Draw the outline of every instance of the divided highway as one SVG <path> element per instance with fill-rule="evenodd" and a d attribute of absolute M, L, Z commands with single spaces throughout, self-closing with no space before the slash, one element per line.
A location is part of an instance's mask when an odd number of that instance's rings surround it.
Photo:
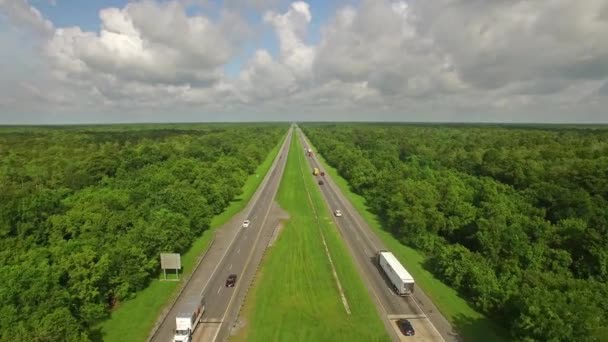
<path fill-rule="evenodd" d="M 271 211 L 284 169 L 294 128 L 290 128 L 286 138 L 272 166 L 261 185 L 254 195 L 244 211 L 219 230 L 212 245 L 199 266 L 195 270 L 177 300 L 149 340 L 163 342 L 172 341 L 175 327 L 175 317 L 184 303 L 202 296 L 205 300 L 205 311 L 202 318 L 203 324 L 196 328 L 193 341 L 218 341 L 225 340 L 235 322 L 241 303 L 250 284 L 278 220 L 272 217 Z M 225 287 L 225 281 L 229 274 L 237 274 L 236 286 L 231 288 Z M 246 228 L 241 226 L 244 219 L 249 219 L 252 223 Z"/>
<path fill-rule="evenodd" d="M 412 297 L 401 297 L 395 294 L 389 281 L 376 265 L 375 258 L 378 251 L 386 249 L 383 244 L 352 205 L 343 195 L 327 174 L 319 178 L 324 180 L 324 184 L 319 186 L 331 212 L 339 208 L 344 215 L 334 220 L 352 255 L 372 298 L 376 302 L 382 319 L 395 340 L 403 339 L 394 322 L 399 318 L 408 318 L 416 330 L 416 337 L 407 337 L 407 341 L 459 341 L 450 324 L 440 313 L 420 288 L 416 288 Z M 311 169 L 316 168 L 323 170 L 315 155 L 308 157 Z M 298 128 L 298 134 L 304 147 L 310 147 L 302 131 Z"/>
<path fill-rule="evenodd" d="M 236 326 L 238 313 L 248 289 L 255 275 L 257 267 L 278 223 L 278 218 L 273 216 L 274 199 L 281 181 L 294 129 L 290 128 L 286 138 L 267 175 L 245 209 L 217 232 L 215 240 L 174 304 L 151 335 L 150 341 L 171 342 L 175 326 L 175 317 L 184 303 L 202 296 L 205 300 L 205 312 L 202 318 L 203 323 L 195 331 L 192 341 L 226 341 L 232 328 Z M 407 341 L 458 341 L 449 324 L 439 313 L 427 297 L 417 288 L 413 297 L 401 298 L 393 292 L 390 285 L 374 262 L 377 251 L 385 249 L 383 245 L 354 208 L 327 175 L 323 177 L 325 182 L 320 188 L 330 210 L 341 209 L 344 215 L 335 221 L 352 255 L 372 298 L 376 304 L 381 317 L 394 340 L 399 340 L 403 338 L 394 323 L 395 319 L 403 317 L 410 319 L 417 333 L 414 338 L 408 337 Z M 225 287 L 226 278 L 232 273 L 237 274 L 236 286 L 232 288 Z M 318 167 L 322 169 L 316 157 L 308 158 L 311 168 Z M 303 146 L 309 146 L 302 132 L 298 129 L 298 134 Z M 252 220 L 249 228 L 241 227 L 244 219 Z"/>

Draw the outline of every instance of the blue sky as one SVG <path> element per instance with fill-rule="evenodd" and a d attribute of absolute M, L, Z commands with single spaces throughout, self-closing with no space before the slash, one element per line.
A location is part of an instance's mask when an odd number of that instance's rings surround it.
<path fill-rule="evenodd" d="M 54 4 L 49 0 L 32 0 L 31 3 L 47 18 L 57 27 L 79 26 L 83 31 L 98 32 L 100 27 L 99 10 L 110 7 L 122 8 L 130 1 L 120 0 L 56 0 Z M 224 68 L 228 75 L 235 77 L 246 62 L 253 54 L 256 49 L 262 47 L 269 51 L 274 57 L 278 55 L 279 48 L 275 32 L 267 25 L 262 22 L 263 12 L 251 7 L 247 8 L 242 7 L 241 13 L 251 26 L 258 29 L 259 36 L 243 45 L 243 51 L 235 56 Z M 349 4 L 358 4 L 356 0 L 327 1 L 321 0 L 306 1 L 310 6 L 312 14 L 312 20 L 309 26 L 308 42 L 314 45 L 318 43 L 322 25 L 329 20 L 339 7 Z M 187 9 L 188 15 L 205 15 L 213 20 L 217 20 L 224 5 L 224 1 L 209 1 L 209 4 L 203 7 L 191 4 Z M 290 1 L 282 1 L 273 10 L 281 13 L 286 11 L 290 5 Z"/>
<path fill-rule="evenodd" d="M 129 2 L 125 0 L 1 0 L 0 11 L 0 123 L 145 121 L 266 120 L 280 119 L 343 120 L 533 122 L 608 122 L 608 16 L 597 15 L 608 11 L 607 0 L 559 1 L 347 0 L 146 0 Z M 208 18 L 209 25 L 199 25 L 197 19 L 163 26 L 184 15 L 183 7 L 163 5 L 168 1 L 202 5 L 185 7 L 185 16 Z M 127 12 L 107 11 L 103 23 L 112 30 L 100 35 L 100 10 L 112 7 L 121 9 L 131 3 Z M 348 12 L 338 11 L 346 5 L 352 6 Z M 554 21 L 568 13 L 569 20 Z M 262 18 L 270 11 L 268 23 Z"/>

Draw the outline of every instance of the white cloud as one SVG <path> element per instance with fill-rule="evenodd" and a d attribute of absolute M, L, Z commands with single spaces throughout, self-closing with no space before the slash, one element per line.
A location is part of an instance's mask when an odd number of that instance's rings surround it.
<path fill-rule="evenodd" d="M 55 61 L 60 70 L 75 74 L 68 76 L 87 77 L 97 73 L 111 75 L 126 82 L 134 81 L 175 85 L 180 84 L 212 84 L 220 79 L 222 66 L 230 59 L 234 48 L 231 37 L 226 36 L 219 26 L 203 16 L 187 17 L 183 6 L 177 2 L 157 3 L 149 1 L 128 4 L 124 9 L 109 8 L 100 11 L 101 27 L 100 33 L 82 32 L 78 27 L 57 29 L 47 48 L 48 55 Z"/>
<path fill-rule="evenodd" d="M 284 96 L 294 93 L 298 87 L 295 75 L 284 65 L 274 60 L 272 56 L 265 50 L 258 50 L 250 62 L 241 73 L 236 83 L 242 94 L 246 94 L 243 100 L 249 103 L 255 100 L 267 100 L 279 96 Z"/>
<path fill-rule="evenodd" d="M 267 12 L 264 16 L 264 20 L 272 25 L 275 29 L 279 39 L 282 63 L 292 70 L 296 77 L 301 79 L 305 79 L 310 77 L 311 66 L 314 58 L 314 48 L 305 43 L 308 26 L 312 18 L 309 5 L 302 1 L 293 2 L 288 11 L 284 14 L 280 14 L 273 12 Z"/>
<path fill-rule="evenodd" d="M 499 88 L 514 82 L 563 78 L 571 80 L 593 78 L 606 78 L 608 74 L 608 19 L 599 15 L 608 8 L 606 0 L 570 1 L 561 0 L 547 1 L 427 1 L 415 0 L 416 9 L 423 18 L 433 17 L 434 21 L 419 21 L 420 31 L 432 38 L 440 49 L 451 56 L 458 70 L 466 81 L 480 88 Z"/>
<path fill-rule="evenodd" d="M 58 111 L 85 111 L 92 107 L 108 112 L 134 113 L 199 112 L 230 115 L 252 113 L 254 119 L 277 118 L 284 113 L 293 113 L 291 119 L 369 118 L 374 120 L 591 121 L 608 121 L 602 109 L 608 106 L 608 0 L 565 1 L 395 0 L 361 0 L 358 5 L 342 6 L 321 25 L 319 42 L 313 45 L 309 36 L 316 8 L 303 1 L 294 2 L 281 11 L 275 8 L 285 2 L 278 0 L 245 0 L 242 4 L 248 9 L 266 10 L 259 19 L 276 34 L 279 53 L 273 57 L 271 47 L 258 45 L 249 60 L 237 62 L 243 67 L 231 76 L 225 73 L 226 66 L 242 56 L 240 45 L 265 42 L 252 31 L 235 3 L 219 8 L 205 0 L 141 1 L 128 3 L 124 8 L 107 8 L 100 11 L 100 31 L 88 32 L 78 27 L 56 28 L 25 0 L 0 0 L 0 8 L 10 24 L 46 40 L 39 70 L 48 64 L 48 73 L 41 72 L 39 81 L 31 77 L 19 80 L 19 73 L 11 73 L 11 80 L 20 85 L 0 95 L 0 107 L 28 110 L 51 108 Z M 186 6 L 199 6 L 196 12 L 209 14 L 187 15 Z M 0 82 L 0 89 L 9 89 L 11 85 Z"/>
<path fill-rule="evenodd" d="M 337 16 L 323 31 L 323 35 L 315 62 L 315 71 L 320 79 L 329 79 L 336 78 L 346 82 L 358 82 L 365 81 L 386 96 L 415 97 L 437 95 L 448 92 L 459 91 L 466 87 L 452 66 L 449 56 L 436 47 L 431 37 L 421 35 L 418 31 L 416 14 L 406 2 L 364 1 L 358 9 L 348 7 L 338 12 Z"/>
<path fill-rule="evenodd" d="M 41 34 L 45 35 L 51 33 L 53 29 L 53 26 L 51 22 L 43 17 L 39 10 L 32 6 L 25 0 L 0 0 L 0 15 L 4 14 L 12 24 L 21 29 L 30 30 L 37 34 Z"/>

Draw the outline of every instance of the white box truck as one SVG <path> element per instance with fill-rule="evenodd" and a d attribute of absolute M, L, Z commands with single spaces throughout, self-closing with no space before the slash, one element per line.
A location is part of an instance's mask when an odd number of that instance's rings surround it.
<path fill-rule="evenodd" d="M 379 265 L 393 285 L 395 291 L 398 295 L 403 296 L 411 295 L 413 292 L 415 283 L 413 278 L 390 251 L 380 251 L 377 256 Z"/>
<path fill-rule="evenodd" d="M 203 298 L 191 300 L 183 305 L 176 317 L 176 328 L 173 340 L 175 342 L 190 342 L 194 331 L 200 322 L 205 308 L 204 302 Z"/>

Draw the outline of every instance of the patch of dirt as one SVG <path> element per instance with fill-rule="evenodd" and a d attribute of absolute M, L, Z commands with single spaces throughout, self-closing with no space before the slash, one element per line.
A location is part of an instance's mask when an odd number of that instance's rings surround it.
<path fill-rule="evenodd" d="M 288 220 L 290 217 L 289 213 L 280 207 L 278 203 L 275 200 L 272 205 L 271 212 L 274 217 L 276 217 L 281 220 Z"/>
<path fill-rule="evenodd" d="M 280 234 L 280 233 L 284 226 L 286 221 L 290 218 L 289 213 L 284 210 L 275 202 L 273 202 L 271 211 L 273 216 L 278 219 L 278 222 L 275 228 L 274 228 L 272 236 L 268 244 L 268 247 L 272 246 Z"/>

